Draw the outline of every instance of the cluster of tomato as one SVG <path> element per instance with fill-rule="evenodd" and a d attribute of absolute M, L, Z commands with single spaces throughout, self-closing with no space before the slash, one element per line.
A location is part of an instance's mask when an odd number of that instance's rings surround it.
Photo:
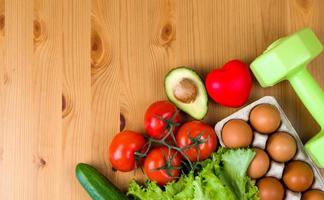
<path fill-rule="evenodd" d="M 150 105 L 145 114 L 144 123 L 146 135 L 132 131 L 127 130 L 119 133 L 113 138 L 109 148 L 109 158 L 113 168 L 119 171 L 126 172 L 133 170 L 137 167 L 142 167 L 148 178 L 156 182 L 161 186 L 179 177 L 181 173 L 181 168 L 183 163 L 193 163 L 208 158 L 216 149 L 218 145 L 218 141 L 214 130 L 208 125 L 200 121 L 192 121 L 182 124 L 182 116 L 174 105 L 167 101 L 159 101 Z"/>

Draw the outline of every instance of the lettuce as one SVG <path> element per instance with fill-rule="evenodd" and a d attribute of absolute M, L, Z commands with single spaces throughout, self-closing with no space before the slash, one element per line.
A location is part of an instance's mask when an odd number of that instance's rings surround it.
<path fill-rule="evenodd" d="M 169 183 L 162 190 L 156 183 L 149 181 L 146 182 L 145 187 L 139 185 L 133 180 L 129 186 L 128 195 L 140 200 L 219 200 L 258 200 L 258 189 L 246 174 L 249 165 L 256 153 L 251 149 L 232 149 L 220 148 L 217 152 L 213 154 L 211 158 L 201 162 L 200 164 L 202 168 L 196 176 L 192 172 L 187 175 L 182 175 L 178 181 Z"/>
<path fill-rule="evenodd" d="M 254 151 L 250 149 L 240 149 L 236 150 L 228 150 L 222 154 L 223 172 L 221 175 L 223 181 L 227 183 L 235 194 L 237 198 L 241 200 L 258 199 L 258 189 L 252 182 L 250 178 L 246 176 L 246 172 L 251 162 L 255 155 Z"/>

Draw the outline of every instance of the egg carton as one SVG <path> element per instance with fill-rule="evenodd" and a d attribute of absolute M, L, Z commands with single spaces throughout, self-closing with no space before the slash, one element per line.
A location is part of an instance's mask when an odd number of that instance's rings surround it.
<path fill-rule="evenodd" d="M 232 119 L 241 119 L 248 122 L 250 113 L 252 109 L 256 106 L 260 104 L 265 104 L 265 103 L 274 105 L 279 110 L 281 117 L 282 122 L 278 130 L 286 132 L 290 134 L 295 138 L 298 148 L 297 152 L 293 159 L 294 160 L 301 160 L 306 162 L 310 165 L 313 170 L 314 174 L 314 182 L 311 188 L 314 189 L 319 189 L 324 191 L 324 180 L 320 173 L 320 172 L 305 151 L 301 140 L 282 109 L 274 97 L 270 96 L 266 96 L 254 102 L 220 121 L 215 125 L 215 130 L 219 139 L 221 145 L 225 146 L 222 140 L 221 133 L 222 129 L 226 122 Z M 271 176 L 276 178 L 281 179 L 285 165 L 284 163 L 279 163 L 271 160 L 270 167 L 266 175 L 264 176 Z M 267 140 L 269 136 L 261 134 L 254 130 L 254 137 L 252 145 L 254 147 L 258 147 L 265 150 Z M 285 200 L 300 200 L 302 194 L 297 192 L 289 191 L 291 190 L 286 189 L 286 193 Z"/>

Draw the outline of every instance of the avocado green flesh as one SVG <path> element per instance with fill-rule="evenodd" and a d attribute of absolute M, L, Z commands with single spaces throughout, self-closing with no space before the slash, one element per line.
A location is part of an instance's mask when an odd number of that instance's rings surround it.
<path fill-rule="evenodd" d="M 184 67 L 179 67 L 172 70 L 166 75 L 165 80 L 165 87 L 166 93 L 170 101 L 176 105 L 179 109 L 185 112 L 192 117 L 199 120 L 203 118 L 207 114 L 208 108 L 208 97 L 205 88 L 204 84 L 198 74 L 194 71 L 188 68 Z M 191 80 L 195 83 L 197 90 L 198 90 L 197 95 L 194 101 L 189 103 L 184 103 L 180 101 L 174 96 L 173 91 L 174 87 L 182 80 L 186 78 Z"/>

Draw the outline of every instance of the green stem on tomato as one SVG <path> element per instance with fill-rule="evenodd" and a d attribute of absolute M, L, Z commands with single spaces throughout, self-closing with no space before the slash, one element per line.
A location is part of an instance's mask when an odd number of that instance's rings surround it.
<path fill-rule="evenodd" d="M 193 164 L 189 158 L 186 154 L 185 151 L 193 147 L 195 147 L 197 152 L 197 161 L 199 161 L 200 154 L 199 149 L 199 145 L 204 143 L 207 142 L 208 138 L 206 139 L 201 139 L 201 136 L 205 133 L 203 132 L 199 134 L 195 137 L 190 138 L 192 142 L 193 143 L 183 148 L 177 147 L 176 144 L 177 144 L 175 136 L 173 132 L 175 128 L 175 127 L 181 125 L 178 123 L 174 123 L 173 121 L 178 112 L 175 112 L 173 116 L 169 119 L 166 119 L 161 116 L 157 116 L 157 117 L 167 124 L 165 130 L 167 130 L 167 134 L 161 139 L 156 139 L 149 137 L 147 137 L 148 142 L 147 143 L 140 152 L 135 152 L 135 156 L 137 156 L 139 160 L 140 159 L 146 156 L 148 156 L 147 155 L 151 148 L 153 143 L 165 146 L 170 150 L 172 149 L 181 154 L 185 159 L 189 165 L 190 166 L 190 170 L 193 171 L 195 170 L 196 164 L 193 165 Z M 174 144 L 169 144 L 165 141 L 171 136 L 172 137 Z M 143 154 L 142 152 L 144 148 L 146 148 L 144 152 Z"/>

